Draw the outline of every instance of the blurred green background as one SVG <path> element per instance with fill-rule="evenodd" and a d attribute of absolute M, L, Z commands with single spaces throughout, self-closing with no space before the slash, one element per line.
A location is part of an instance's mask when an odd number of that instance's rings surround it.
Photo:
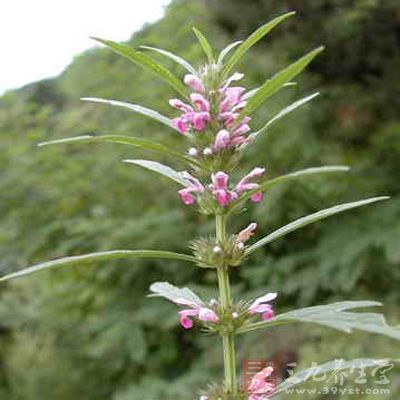
<path fill-rule="evenodd" d="M 196 24 L 219 50 L 231 41 L 243 38 L 262 23 L 285 11 L 296 10 L 297 14 L 251 50 L 240 70 L 246 72 L 245 86 L 251 88 L 313 47 L 324 43 L 328 48 L 298 80 L 299 86 L 282 91 L 255 116 L 252 127 L 258 127 L 280 107 L 318 89 L 323 95 L 275 126 L 272 132 L 248 152 L 242 168 L 265 165 L 270 176 L 311 166 L 342 164 L 353 166 L 351 174 L 329 176 L 277 187 L 258 205 L 236 219 L 230 229 L 236 230 L 254 220 L 259 223 L 259 235 L 306 214 L 338 203 L 381 194 L 392 195 L 391 201 L 347 213 L 308 227 L 270 245 L 233 273 L 234 292 L 249 298 L 272 289 L 280 292 L 277 310 L 347 299 L 373 299 L 383 301 L 390 323 L 399 323 L 400 206 L 399 185 L 400 163 L 400 5 L 398 0 L 175 0 L 161 21 L 145 27 L 130 40 L 131 45 L 149 44 L 180 53 L 198 66 L 202 56 L 190 28 Z M 122 163 L 121 159 L 139 157 L 155 159 L 152 155 L 118 145 L 77 145 L 36 148 L 39 141 L 90 133 L 111 133 L 149 137 L 185 152 L 186 140 L 154 122 L 124 110 L 79 102 L 80 96 L 95 96 L 138 103 L 171 115 L 167 100 L 175 95 L 163 83 L 106 49 L 95 49 L 78 56 L 59 78 L 36 83 L 0 97 L 0 213 L 1 274 L 41 261 L 67 255 L 111 249 L 163 249 L 186 252 L 189 239 L 212 232 L 212 221 L 181 205 L 174 188 L 159 176 Z M 0 399 L 13 400 L 150 400 L 195 399 L 197 387 L 221 378 L 221 343 L 199 331 L 185 332 L 177 324 L 176 307 L 162 300 L 145 298 L 151 281 L 167 280 L 176 285 L 187 285 L 206 297 L 215 295 L 215 273 L 177 262 L 144 260 L 132 262 L 125 261 L 55 270 L 0 287 Z M 371 335 L 345 335 L 312 326 L 296 326 L 250 335 L 240 339 L 238 357 L 290 358 L 309 368 L 311 361 L 322 362 L 341 357 L 398 357 L 398 343 Z M 307 395 L 311 399 L 353 399 L 400 398 L 400 379 L 392 374 L 390 396 Z M 168 65 L 182 77 L 183 71 L 174 65 Z"/>

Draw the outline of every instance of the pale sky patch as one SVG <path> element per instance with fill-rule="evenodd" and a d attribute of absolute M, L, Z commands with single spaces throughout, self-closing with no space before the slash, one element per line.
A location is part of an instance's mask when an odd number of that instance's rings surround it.
<path fill-rule="evenodd" d="M 0 94 L 7 90 L 19 87 L 28 83 L 58 75 L 72 61 L 74 56 L 95 45 L 89 36 L 95 36 L 120 41 L 129 39 L 133 32 L 138 31 L 146 22 L 154 22 L 162 17 L 166 6 L 170 0 L 28 0 L 11 0 L 3 3 L 0 12 L 0 46 L 1 50 L 0 71 Z"/>

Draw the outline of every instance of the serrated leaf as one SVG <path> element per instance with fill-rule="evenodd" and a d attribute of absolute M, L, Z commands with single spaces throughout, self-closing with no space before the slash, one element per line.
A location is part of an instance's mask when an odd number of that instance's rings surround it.
<path fill-rule="evenodd" d="M 225 47 L 220 53 L 218 57 L 217 63 L 220 64 L 222 64 L 227 54 L 232 50 L 243 42 L 244 41 L 240 40 L 232 43 Z"/>
<path fill-rule="evenodd" d="M 162 79 L 177 91 L 185 97 L 187 97 L 187 89 L 185 85 L 170 71 L 165 67 L 158 63 L 149 56 L 130 47 L 124 44 L 118 43 L 108 40 L 93 37 L 93 39 L 109 47 L 114 51 L 119 54 L 123 56 L 132 62 L 143 67 L 148 70 Z"/>
<path fill-rule="evenodd" d="M 61 266 L 65 266 L 80 265 L 97 261 L 104 261 L 120 259 L 139 258 L 174 259 L 196 263 L 199 263 L 198 259 L 192 256 L 168 251 L 148 250 L 114 250 L 112 251 L 108 251 L 86 254 L 87 255 L 71 256 L 49 261 L 35 265 L 7 275 L 0 278 L 0 282 L 6 281 L 28 275 L 41 271 Z"/>
<path fill-rule="evenodd" d="M 213 50 L 209 42 L 202 32 L 198 29 L 198 28 L 194 27 L 192 29 L 199 43 L 207 57 L 209 63 L 211 64 L 215 61 L 214 60 Z"/>
<path fill-rule="evenodd" d="M 151 118 L 173 129 L 178 132 L 180 131 L 172 124 L 172 120 L 156 111 L 142 106 L 125 102 L 113 100 L 99 98 L 89 97 L 84 97 L 80 99 L 83 101 L 100 103 L 124 108 L 128 109 L 137 113 Z"/>
<path fill-rule="evenodd" d="M 316 175 L 326 173 L 342 172 L 346 172 L 350 170 L 350 168 L 346 166 L 324 166 L 322 167 L 313 167 L 291 173 L 277 177 L 273 179 L 260 183 L 259 187 L 253 190 L 247 192 L 240 196 L 240 198 L 235 201 L 231 203 L 228 213 L 229 214 L 237 209 L 254 194 L 258 192 L 264 192 L 276 185 L 276 184 L 286 182 L 295 179 L 310 175 Z"/>
<path fill-rule="evenodd" d="M 197 75 L 197 72 L 193 66 L 187 61 L 181 57 L 169 51 L 149 46 L 145 46 L 143 44 L 140 48 L 156 52 L 161 54 L 171 59 L 183 67 L 192 74 Z"/>
<path fill-rule="evenodd" d="M 126 159 L 128 160 L 123 160 L 124 162 L 134 164 L 160 174 L 184 186 L 188 186 L 188 182 L 183 178 L 181 173 L 175 170 L 170 167 L 165 165 L 158 162 L 147 160 L 136 160 Z"/>
<path fill-rule="evenodd" d="M 385 335 L 400 340 L 400 325 L 393 327 L 387 324 L 385 318 L 382 314 L 374 313 L 364 313 L 346 311 L 353 309 L 378 306 L 383 305 L 379 302 L 373 301 L 345 301 L 335 303 L 304 308 L 277 315 L 276 317 L 268 321 L 259 322 L 242 327 L 236 332 L 243 333 L 265 328 L 271 326 L 297 322 L 306 322 L 313 323 L 332 328 L 348 333 L 358 330 Z"/>
<path fill-rule="evenodd" d="M 246 106 L 244 108 L 237 119 L 239 121 L 246 115 L 250 114 L 260 107 L 266 99 L 274 94 L 286 83 L 295 77 L 306 68 L 306 67 L 324 48 L 321 46 L 302 57 L 285 69 L 279 72 L 265 82 L 249 99 Z"/>
<path fill-rule="evenodd" d="M 319 95 L 319 92 L 317 92 L 313 94 L 296 101 L 283 109 L 280 111 L 272 118 L 259 130 L 249 135 L 249 138 L 253 140 L 258 136 L 262 134 L 268 130 L 272 125 L 282 118 L 288 114 L 292 112 L 301 106 L 307 103 Z"/>
<path fill-rule="evenodd" d="M 376 197 L 354 202 L 341 204 L 330 208 L 321 210 L 317 212 L 301 218 L 290 223 L 269 234 L 246 249 L 246 255 L 250 254 L 254 251 L 267 244 L 296 230 L 308 225 L 319 221 L 333 215 L 352 209 L 384 200 L 389 199 L 387 196 L 379 196 L 381 197 Z"/>
<path fill-rule="evenodd" d="M 85 135 L 84 136 L 80 136 L 55 140 L 39 143 L 39 147 L 58 144 L 73 144 L 82 142 L 95 143 L 107 142 L 125 144 L 157 152 L 185 162 L 190 165 L 199 165 L 199 163 L 195 160 L 185 156 L 178 152 L 176 152 L 165 146 L 159 143 L 151 141 L 147 139 L 120 135 L 103 135 L 99 136 Z"/>
<path fill-rule="evenodd" d="M 274 19 L 263 25 L 250 35 L 236 50 L 227 63 L 223 70 L 224 76 L 227 76 L 232 69 L 246 52 L 276 26 L 282 22 L 286 19 L 295 14 L 295 12 L 289 12 L 278 17 Z"/>
<path fill-rule="evenodd" d="M 190 302 L 200 305 L 200 306 L 204 304 L 202 300 L 194 293 L 190 289 L 186 288 L 181 288 L 174 286 L 167 282 L 154 282 L 150 287 L 150 291 L 154 293 L 148 296 L 151 297 L 163 297 L 175 303 L 179 299 L 184 299 Z"/>
<path fill-rule="evenodd" d="M 295 373 L 279 385 L 277 392 L 273 395 L 287 391 L 296 385 L 304 383 L 316 376 L 320 376 L 332 371 L 336 373 L 340 371 L 347 370 L 353 371 L 356 369 L 362 369 L 369 367 L 374 367 L 378 369 L 390 365 L 390 360 L 384 359 L 368 359 L 360 358 L 358 359 L 349 360 L 339 359 L 335 360 L 318 365 L 312 367 Z"/>

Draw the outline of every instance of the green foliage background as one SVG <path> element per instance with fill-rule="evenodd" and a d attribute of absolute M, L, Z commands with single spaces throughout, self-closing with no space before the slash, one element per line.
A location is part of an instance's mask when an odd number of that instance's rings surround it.
<path fill-rule="evenodd" d="M 297 10 L 297 17 L 284 24 L 251 51 L 241 69 L 247 72 L 245 86 L 252 87 L 314 46 L 324 43 L 328 48 L 300 79 L 298 87 L 286 90 L 258 112 L 253 124 L 257 128 L 279 107 L 316 89 L 322 91 L 322 96 L 280 123 L 248 153 L 244 166 L 265 165 L 270 176 L 310 166 L 329 164 L 351 164 L 352 174 L 325 177 L 273 189 L 263 203 L 236 219 L 233 231 L 256 219 L 260 234 L 307 213 L 338 203 L 380 194 L 392 195 L 392 201 L 344 214 L 294 234 L 273 244 L 234 273 L 235 293 L 250 297 L 274 288 L 280 292 L 278 310 L 342 299 L 374 299 L 383 301 L 394 324 L 398 316 L 400 269 L 400 202 L 398 181 L 400 168 L 400 79 L 400 6 L 396 0 L 296 0 L 208 0 L 174 1 L 161 21 L 143 28 L 130 41 L 130 45 L 150 44 L 180 53 L 196 64 L 202 55 L 190 30 L 194 24 L 208 34 L 216 49 L 245 36 L 265 21 L 285 11 Z M 35 83 L 0 97 L 0 194 L 0 241 L 2 274 L 38 261 L 67 255 L 118 248 L 157 248 L 186 252 L 189 239 L 212 231 L 211 221 L 180 205 L 175 189 L 156 175 L 122 163 L 120 159 L 144 154 L 118 145 L 72 145 L 37 149 L 37 142 L 88 133 L 111 133 L 150 137 L 184 152 L 187 145 L 182 137 L 145 118 L 119 109 L 79 102 L 80 96 L 96 96 L 143 104 L 167 114 L 172 112 L 166 101 L 174 94 L 161 82 L 105 49 L 94 49 L 78 56 L 59 78 Z M 0 398 L 10 400 L 105 400 L 196 399 L 196 387 L 221 377 L 221 350 L 217 341 L 198 332 L 184 332 L 178 327 L 175 307 L 161 300 L 145 298 L 149 284 L 156 280 L 168 280 L 176 285 L 188 285 L 207 297 L 215 295 L 215 274 L 177 262 L 141 260 L 71 268 L 41 274 L 0 288 Z M 275 357 L 283 351 L 296 351 L 300 363 L 309 366 L 311 361 L 322 362 L 337 357 L 383 357 L 396 355 L 395 342 L 366 335 L 346 336 L 309 326 L 281 329 L 240 339 L 239 357 Z M 391 399 L 398 398 L 400 381 L 393 375 Z M 176 66 L 170 65 L 176 73 L 183 74 Z"/>

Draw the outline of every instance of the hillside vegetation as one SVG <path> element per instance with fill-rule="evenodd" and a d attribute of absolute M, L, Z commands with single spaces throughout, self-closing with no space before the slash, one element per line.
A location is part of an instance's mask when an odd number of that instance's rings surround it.
<path fill-rule="evenodd" d="M 312 166 L 344 164 L 352 167 L 352 173 L 281 185 L 270 192 L 261 205 L 251 208 L 252 215 L 259 223 L 259 232 L 266 232 L 303 215 L 335 204 L 381 194 L 393 196 L 388 202 L 335 217 L 323 224 L 316 224 L 275 243 L 234 273 L 235 290 L 249 296 L 259 295 L 256 286 L 279 291 L 278 312 L 290 307 L 318 304 L 339 299 L 375 299 L 386 303 L 386 315 L 398 318 L 400 270 L 400 183 L 400 79 L 400 6 L 397 1 L 291 0 L 190 0 L 173 2 L 160 22 L 146 26 L 129 41 L 130 46 L 151 45 L 180 53 L 196 65 L 204 61 L 191 30 L 194 24 L 206 33 L 217 49 L 245 36 L 265 21 L 285 11 L 296 9 L 298 16 L 277 29 L 251 51 L 242 70 L 247 72 L 244 84 L 250 88 L 317 45 L 325 44 L 328 48 L 301 78 L 297 86 L 288 88 L 258 112 L 252 126 L 259 127 L 280 107 L 317 90 L 322 95 L 280 122 L 247 154 L 249 169 L 254 158 L 262 161 L 270 176 Z M 211 232 L 208 220 L 181 206 L 174 187 L 154 174 L 120 162 L 123 158 L 152 158 L 152 154 L 115 144 L 82 144 L 37 148 L 37 142 L 76 135 L 108 133 L 150 137 L 182 152 L 188 147 L 183 137 L 146 118 L 115 107 L 81 102 L 78 98 L 86 96 L 115 99 L 144 105 L 173 116 L 167 100 L 175 95 L 165 84 L 107 49 L 96 48 L 78 56 L 59 78 L 35 83 L 0 97 L 0 214 L 1 274 L 47 259 L 101 250 L 153 248 L 187 252 L 188 239 Z M 0 287 L 0 399 L 15 400 L 157 400 L 196 399 L 194 388 L 221 377 L 220 345 L 200 332 L 187 334 L 178 326 L 175 307 L 160 300 L 147 298 L 149 284 L 156 280 L 169 280 L 212 296 L 215 274 L 172 261 L 137 260 L 82 266 L 47 272 Z M 308 365 L 338 357 L 382 357 L 395 355 L 395 342 L 366 335 L 361 338 L 306 326 L 294 334 L 283 328 L 270 337 L 254 334 L 241 343 L 239 357 L 274 357 L 288 351 L 295 353 L 300 363 Z M 400 381 L 392 380 L 392 399 L 398 398 Z M 238 216 L 234 229 L 249 224 L 247 217 Z M 184 71 L 167 62 L 169 67 L 182 77 Z"/>

